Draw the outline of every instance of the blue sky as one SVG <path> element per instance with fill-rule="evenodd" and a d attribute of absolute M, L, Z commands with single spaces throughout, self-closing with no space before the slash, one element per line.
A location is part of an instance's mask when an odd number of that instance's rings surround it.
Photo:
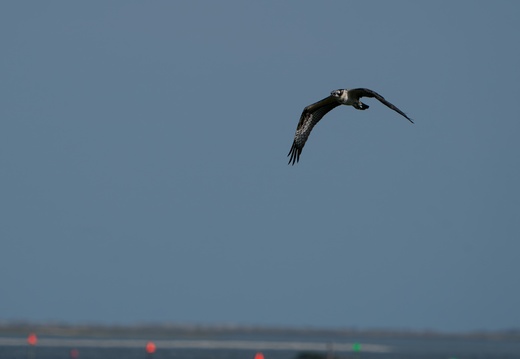
<path fill-rule="evenodd" d="M 520 5 L 516 2 L 311 2 L 307 1 L 227 2 L 112 1 L 106 2 L 29 1 L 0 3 L 1 77 L 0 188 L 0 284 L 0 319 L 118 324 L 156 322 L 292 326 L 429 329 L 451 331 L 520 328 L 520 215 L 519 66 Z M 367 87 L 376 90 L 416 120 L 414 125 L 371 98 L 367 112 L 341 106 L 327 115 L 313 131 L 297 166 L 287 166 L 287 155 L 302 109 L 338 88 Z"/>

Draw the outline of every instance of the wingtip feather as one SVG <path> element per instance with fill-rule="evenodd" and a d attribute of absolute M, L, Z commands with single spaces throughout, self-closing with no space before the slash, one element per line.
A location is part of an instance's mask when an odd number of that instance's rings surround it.
<path fill-rule="evenodd" d="M 301 154 L 301 149 L 297 148 L 296 143 L 293 142 L 293 144 L 289 153 L 287 156 L 290 156 L 289 160 L 288 165 L 293 165 L 298 162 L 299 162 L 300 152 Z"/>

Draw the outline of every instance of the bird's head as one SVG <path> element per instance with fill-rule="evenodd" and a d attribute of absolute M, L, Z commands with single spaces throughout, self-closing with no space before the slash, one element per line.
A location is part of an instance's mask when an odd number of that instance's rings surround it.
<path fill-rule="evenodd" d="M 342 95 L 345 90 L 341 89 L 337 89 L 339 90 L 335 90 L 331 92 L 331 96 L 338 98 L 342 96 Z"/>

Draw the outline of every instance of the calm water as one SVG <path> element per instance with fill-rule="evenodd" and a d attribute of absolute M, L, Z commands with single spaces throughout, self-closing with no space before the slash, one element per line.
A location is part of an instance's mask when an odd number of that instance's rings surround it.
<path fill-rule="evenodd" d="M 452 339 L 428 338 L 367 338 L 359 337 L 341 338 L 277 337 L 263 338 L 242 336 L 231 338 L 212 340 L 157 340 L 157 351 L 152 355 L 146 353 L 143 345 L 147 341 L 127 339 L 107 340 L 98 340 L 75 338 L 40 338 L 38 345 L 34 347 L 27 346 L 25 338 L 0 338 L 0 359 L 71 359 L 71 349 L 76 348 L 79 352 L 78 359 L 240 359 L 254 359 L 256 351 L 261 351 L 266 359 L 296 359 L 301 353 L 315 353 L 326 357 L 328 348 L 333 350 L 332 354 L 335 358 L 376 359 L 410 359 L 415 358 L 430 359 L 482 359 L 487 358 L 520 359 L 520 341 L 506 340 L 476 340 L 457 338 Z M 305 347 L 311 345 L 310 349 Z"/>

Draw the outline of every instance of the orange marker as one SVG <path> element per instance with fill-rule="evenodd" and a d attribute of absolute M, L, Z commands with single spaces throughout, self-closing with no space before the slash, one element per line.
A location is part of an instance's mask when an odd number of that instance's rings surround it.
<path fill-rule="evenodd" d="M 37 344 L 38 339 L 35 333 L 30 333 L 27 339 L 27 341 L 29 345 L 33 346 Z"/>
<path fill-rule="evenodd" d="M 156 346 L 154 342 L 149 341 L 146 345 L 145 349 L 148 354 L 153 354 L 156 350 Z"/>

